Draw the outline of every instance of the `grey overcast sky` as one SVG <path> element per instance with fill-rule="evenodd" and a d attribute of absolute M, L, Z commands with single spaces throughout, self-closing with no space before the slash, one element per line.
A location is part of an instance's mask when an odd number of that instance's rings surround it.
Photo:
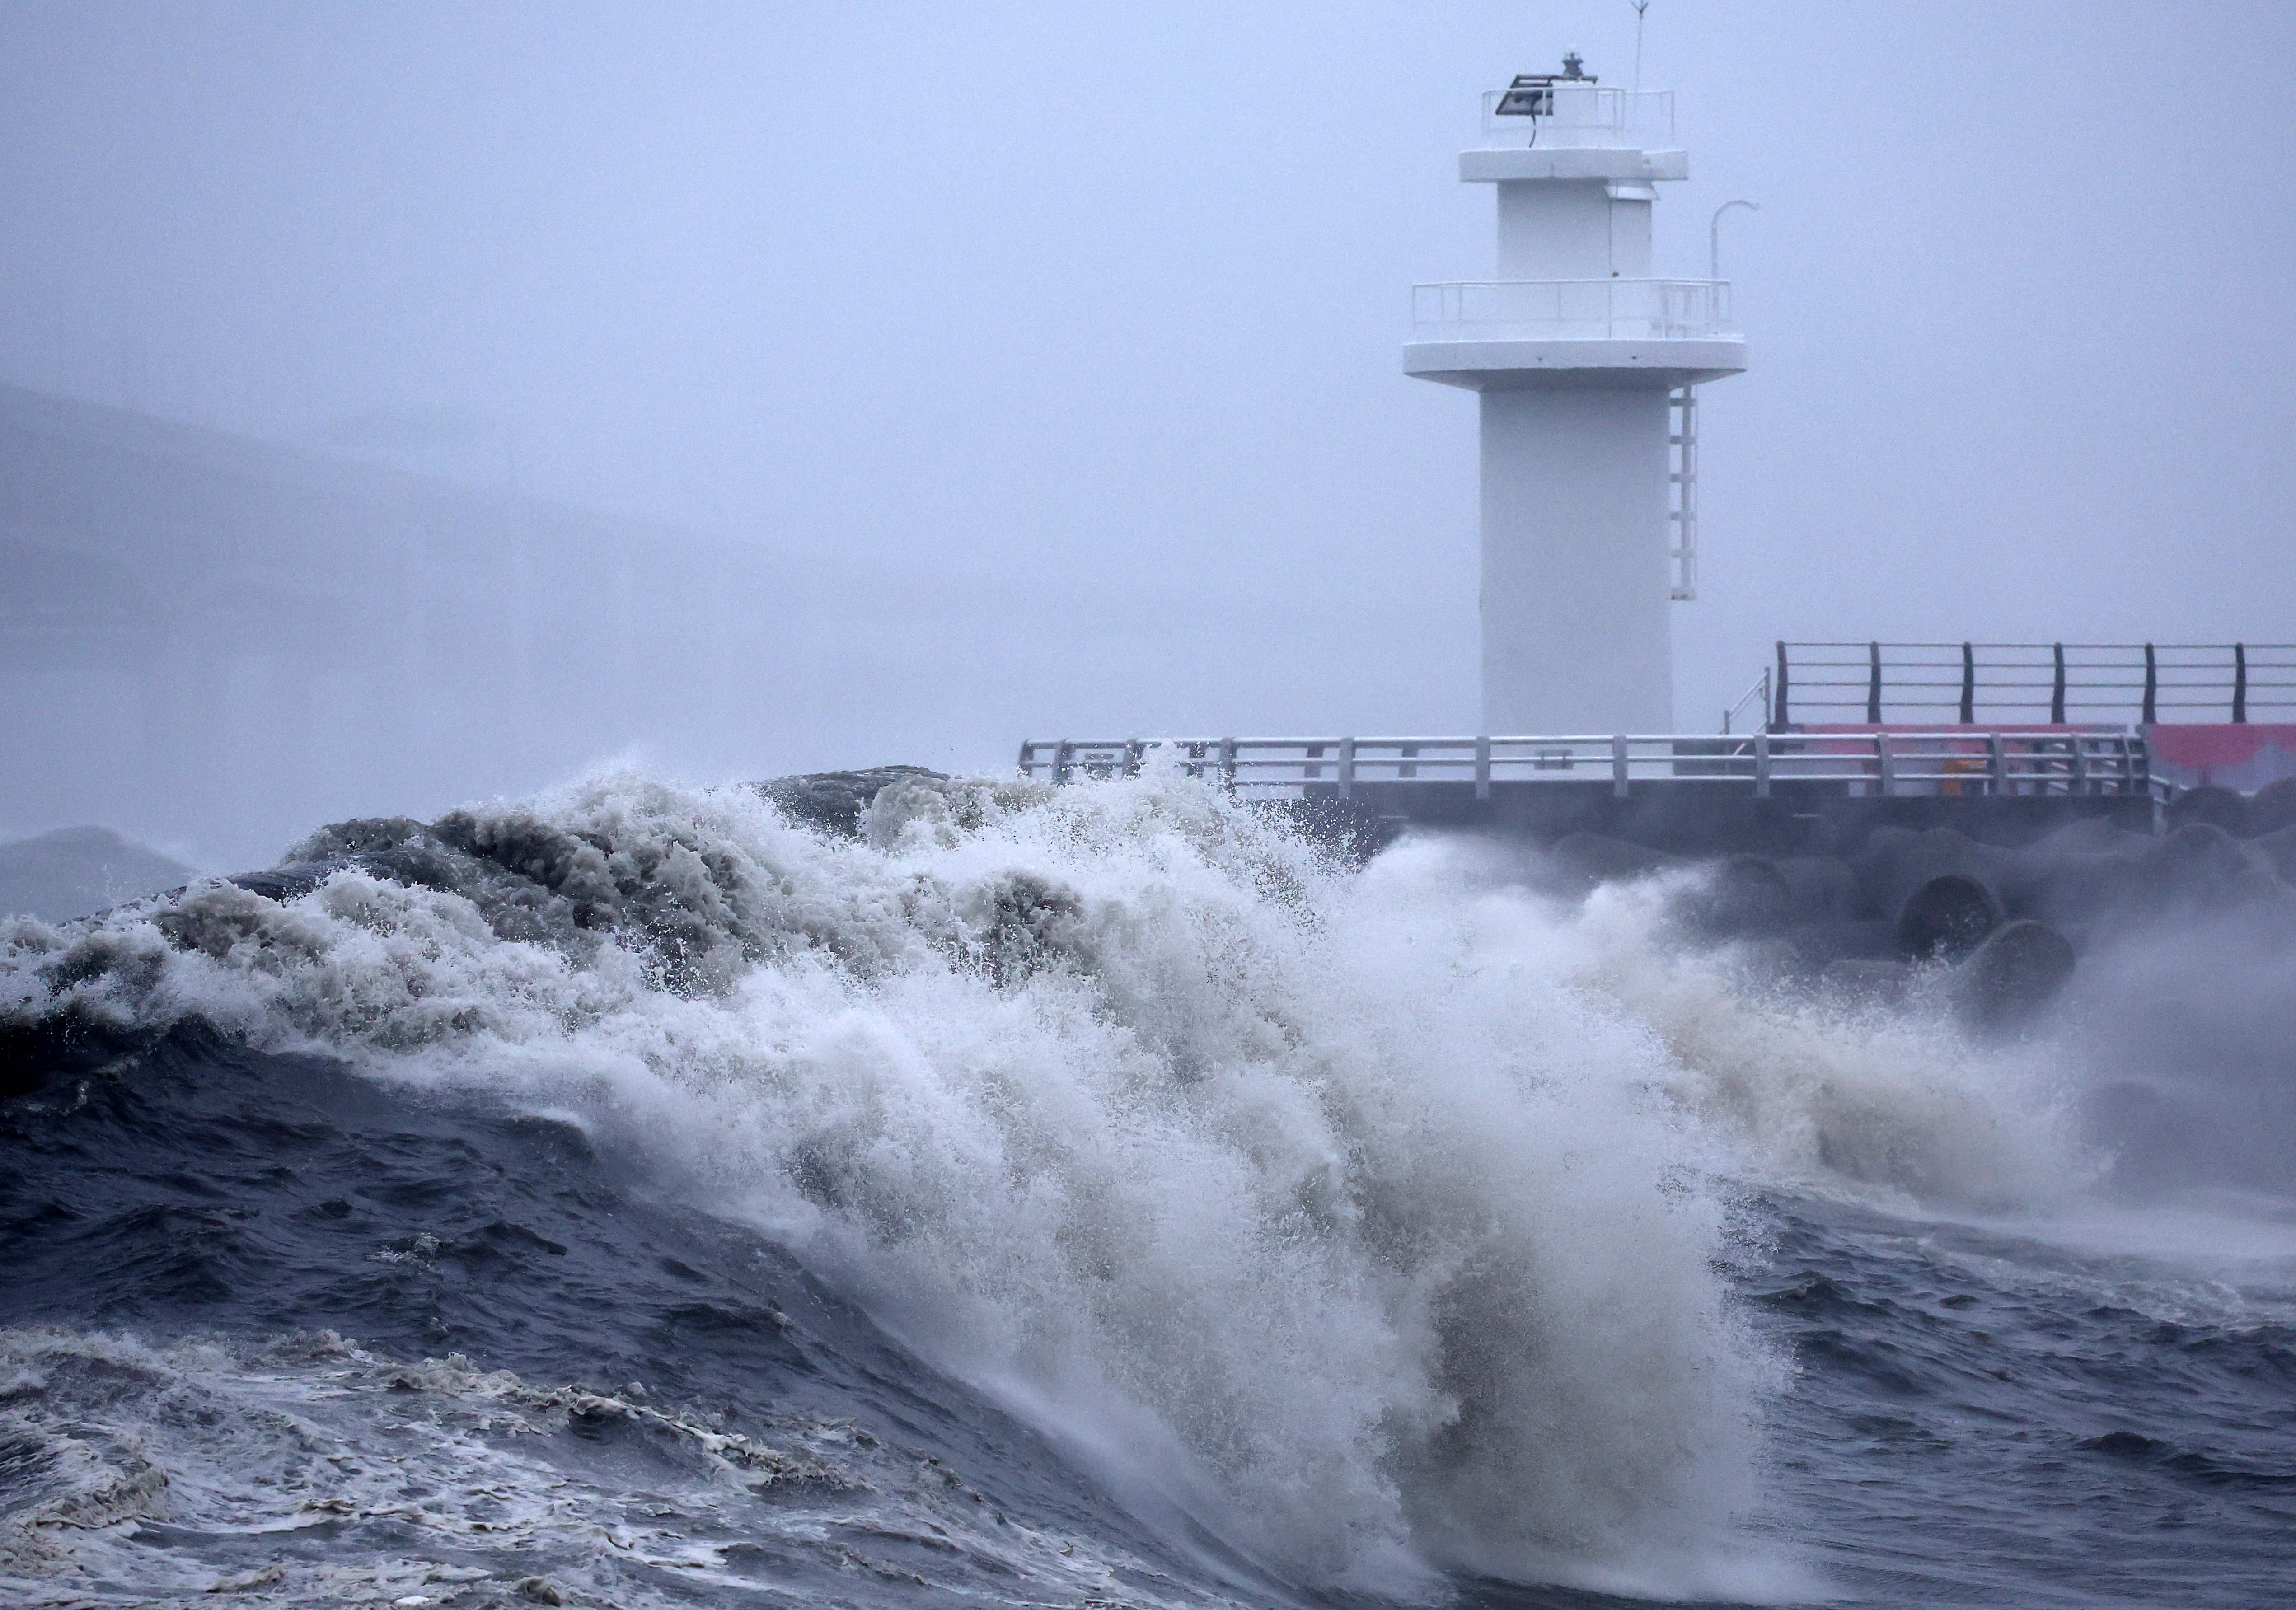
<path fill-rule="evenodd" d="M 860 705 L 817 764 L 897 758 L 999 765 L 1019 736 L 1071 731 L 1471 731 L 1474 723 L 1475 421 L 1472 397 L 1399 374 L 1410 283 L 1491 272 L 1491 192 L 1455 177 L 1481 89 L 1578 48 L 1607 83 L 1633 73 L 1629 4 L 10 4 L 0 53 L 0 378 L 285 440 L 321 444 L 375 413 L 443 411 L 498 427 L 529 491 L 964 584 L 960 597 L 1231 612 L 1234 632 L 1180 668 L 1133 649 L 1075 693 L 1073 633 L 980 698 L 976 721 L 932 755 Z M 1676 90 L 1692 176 L 1660 205 L 1660 271 L 1702 274 L 1710 210 L 1743 196 L 1723 236 L 1753 366 L 1705 394 L 1703 598 L 1677 609 L 1679 724 L 1698 731 L 1760 669 L 1771 638 L 2293 638 L 2291 220 L 2296 200 L 2296 9 L 2279 4 L 1873 4 L 1654 0 L 1641 77 Z M 1250 623 L 1277 617 L 1329 644 L 1328 661 L 1271 674 Z"/>

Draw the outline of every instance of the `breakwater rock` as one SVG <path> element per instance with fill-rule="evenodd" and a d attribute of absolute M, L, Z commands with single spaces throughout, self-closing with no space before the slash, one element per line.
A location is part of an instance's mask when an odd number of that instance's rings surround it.
<path fill-rule="evenodd" d="M 2131 831 L 2103 820 L 2079 821 L 2024 846 L 1993 845 L 1950 829 L 1878 828 L 1841 855 L 1685 857 L 1579 830 L 1544 846 L 1552 892 L 1578 895 L 1606 883 L 1670 872 L 1681 881 L 1672 901 L 1684 935 L 1706 944 L 1759 942 L 1784 961 L 1782 975 L 1837 1001 L 1883 1002 L 1902 999 L 1922 970 L 1951 969 L 1946 997 L 1976 1026 L 2012 1028 L 2057 995 L 2082 955 L 2126 936 L 2236 914 L 2252 944 L 2296 952 L 2296 825 L 2242 839 L 2220 825 L 2227 812 L 2213 807 L 2172 815 L 2170 830 L 2158 836 Z"/>

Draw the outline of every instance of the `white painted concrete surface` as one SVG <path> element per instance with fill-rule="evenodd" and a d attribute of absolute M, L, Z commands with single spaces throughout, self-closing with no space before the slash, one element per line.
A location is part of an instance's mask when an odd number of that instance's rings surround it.
<path fill-rule="evenodd" d="M 1668 397 L 1662 387 L 1486 389 L 1481 396 L 1481 616 L 1484 732 L 1496 734 L 1669 731 L 1673 730 L 1668 550 Z"/>
<path fill-rule="evenodd" d="M 1554 81 L 1547 113 L 1537 119 L 1497 115 L 1505 91 L 1485 95 L 1484 146 L 1461 155 L 1462 180 L 1495 184 L 1497 218 L 1496 281 L 1417 287 L 1405 372 L 1480 393 L 1483 721 L 1486 733 L 1671 731 L 1669 393 L 1743 370 L 1745 342 L 1729 323 L 1727 285 L 1652 277 L 1652 217 L 1659 184 L 1687 177 L 1685 155 L 1674 146 L 1670 94 L 1629 94 L 1586 81 Z"/>

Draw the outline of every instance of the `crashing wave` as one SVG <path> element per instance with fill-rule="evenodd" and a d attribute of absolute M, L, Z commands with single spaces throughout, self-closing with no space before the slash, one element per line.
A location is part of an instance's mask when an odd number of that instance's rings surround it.
<path fill-rule="evenodd" d="M 1737 1586 L 1733 1526 L 1753 1501 L 1761 1406 L 1778 1377 L 1725 1295 L 1734 1178 L 1820 1173 L 1979 1193 L 2062 1164 L 2046 1114 L 2019 1122 L 1997 1089 L 2010 1063 L 1945 1058 L 1739 988 L 1728 952 L 1685 957 L 1666 947 L 1663 887 L 1605 890 L 1575 911 L 1537 894 L 1471 845 L 1410 840 L 1357 872 L 1213 788 L 1158 771 L 1062 790 L 910 776 L 889 780 L 843 836 L 748 790 L 696 793 L 626 775 L 585 781 L 533 803 L 323 829 L 269 873 L 201 884 L 66 928 L 20 920 L 0 936 L 0 1014 L 48 1058 L 94 1069 L 188 1017 L 267 1050 L 324 1051 L 382 1077 L 546 1109 L 644 1158 L 696 1205 L 781 1238 L 929 1359 L 1023 1412 L 1143 1512 L 1175 1511 L 1272 1566 L 1307 1580 L 1393 1587 L 1435 1567 L 1697 1592 Z"/>

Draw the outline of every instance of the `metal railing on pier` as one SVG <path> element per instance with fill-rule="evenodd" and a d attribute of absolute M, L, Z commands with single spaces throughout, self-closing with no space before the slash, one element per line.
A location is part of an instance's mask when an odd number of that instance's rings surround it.
<path fill-rule="evenodd" d="M 1579 735 L 1527 737 L 1228 738 L 1160 740 L 1028 740 L 1020 747 L 1021 775 L 1054 783 L 1137 774 L 1151 755 L 1167 751 L 1183 772 L 1259 796 L 1296 797 L 1329 792 L 1349 798 L 1365 785 L 1436 782 L 1472 788 L 1476 798 L 1489 798 L 1496 785 L 1605 784 L 1619 797 L 1652 786 L 1712 788 L 1767 797 L 1782 789 L 1877 797 L 1939 796 L 2152 795 L 2152 789 L 2143 738 L 2123 731 L 2049 732 L 1944 731 L 1736 735 Z"/>
<path fill-rule="evenodd" d="M 1770 721 L 1775 730 L 1808 722 L 1922 723 L 2213 722 L 2288 719 L 2296 707 L 2296 644 L 1777 642 Z"/>

